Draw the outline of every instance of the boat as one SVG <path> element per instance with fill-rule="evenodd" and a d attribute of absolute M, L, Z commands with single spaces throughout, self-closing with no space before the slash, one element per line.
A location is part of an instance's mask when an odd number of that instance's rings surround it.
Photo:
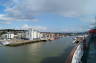
<path fill-rule="evenodd" d="M 0 45 L 7 45 L 11 43 L 7 41 L 0 41 Z"/>
<path fill-rule="evenodd" d="M 95 60 L 96 62 L 96 29 L 92 29 L 88 31 L 87 33 L 89 34 L 85 36 L 84 37 L 78 44 L 76 44 L 67 58 L 66 63 L 94 63 Z M 77 36 L 74 40 L 76 41 L 77 40 Z"/>
<path fill-rule="evenodd" d="M 78 43 L 84 39 L 84 36 L 76 36 L 75 38 L 71 38 L 73 39 L 73 43 Z"/>

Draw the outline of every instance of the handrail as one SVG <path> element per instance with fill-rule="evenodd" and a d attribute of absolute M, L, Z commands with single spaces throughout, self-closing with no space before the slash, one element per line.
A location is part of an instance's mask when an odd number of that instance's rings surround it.
<path fill-rule="evenodd" d="M 75 52 L 74 53 L 72 60 L 72 62 L 70 63 L 81 63 L 81 59 L 83 55 L 83 48 L 81 44 L 79 45 L 78 46 Z"/>
<path fill-rule="evenodd" d="M 72 50 L 68 57 L 67 58 L 66 62 L 64 63 L 71 63 L 72 61 L 73 56 L 77 48 L 77 46 L 75 46 Z"/>
<path fill-rule="evenodd" d="M 83 45 L 80 43 L 76 45 L 72 50 L 70 54 L 67 58 L 66 62 L 64 63 L 80 63 L 81 61 L 81 59 L 83 55 Z"/>

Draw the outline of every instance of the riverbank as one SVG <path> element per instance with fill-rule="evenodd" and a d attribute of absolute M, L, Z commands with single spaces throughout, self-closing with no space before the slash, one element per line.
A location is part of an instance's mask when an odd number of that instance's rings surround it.
<path fill-rule="evenodd" d="M 5 46 L 9 46 L 13 47 L 23 45 L 33 43 L 42 42 L 46 42 L 48 40 L 0 40 L 2 42 L 6 42 L 6 41 L 10 43 L 5 45 Z"/>

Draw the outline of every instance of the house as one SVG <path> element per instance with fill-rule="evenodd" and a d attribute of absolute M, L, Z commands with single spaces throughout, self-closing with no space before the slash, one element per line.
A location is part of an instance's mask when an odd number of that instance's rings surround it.
<path fill-rule="evenodd" d="M 6 33 L 1 36 L 1 39 L 6 40 L 10 40 L 14 38 L 14 34 L 9 32 Z"/>
<path fill-rule="evenodd" d="M 26 39 L 33 40 L 40 39 L 41 35 L 40 32 L 31 28 L 30 28 L 26 31 L 25 35 Z"/>

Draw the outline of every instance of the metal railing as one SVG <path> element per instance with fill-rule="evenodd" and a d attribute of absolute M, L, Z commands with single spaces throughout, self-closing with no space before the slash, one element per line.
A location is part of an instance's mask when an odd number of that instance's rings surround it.
<path fill-rule="evenodd" d="M 70 63 L 81 63 L 81 59 L 83 55 L 83 45 L 81 44 L 80 43 L 77 47 L 75 52 L 74 53 L 73 57 L 72 58 L 72 62 Z"/>
<path fill-rule="evenodd" d="M 82 60 L 83 52 L 83 43 L 80 43 L 76 45 L 72 50 L 65 63 L 82 63 L 81 58 Z"/>

